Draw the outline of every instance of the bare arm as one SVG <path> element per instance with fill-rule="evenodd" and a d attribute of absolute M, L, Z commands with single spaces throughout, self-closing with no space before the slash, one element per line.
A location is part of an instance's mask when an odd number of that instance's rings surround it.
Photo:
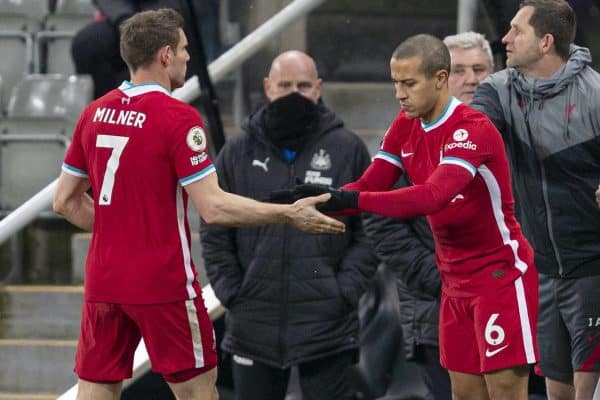
<path fill-rule="evenodd" d="M 315 209 L 314 205 L 329 200 L 329 194 L 301 199 L 293 204 L 278 204 L 264 203 L 223 191 L 218 184 L 216 174 L 212 174 L 200 180 L 185 186 L 187 192 L 202 218 L 209 224 L 218 224 L 239 227 L 283 223 L 289 224 L 303 231 L 311 233 L 339 233 L 344 232 L 345 226 L 342 222 L 320 213 Z"/>
<path fill-rule="evenodd" d="M 93 200 L 86 192 L 90 186 L 88 178 L 82 178 L 71 175 L 61 171 L 53 200 L 53 208 L 55 212 L 65 217 L 68 221 L 82 229 L 89 231 L 92 230 L 94 218 L 94 207 Z"/>

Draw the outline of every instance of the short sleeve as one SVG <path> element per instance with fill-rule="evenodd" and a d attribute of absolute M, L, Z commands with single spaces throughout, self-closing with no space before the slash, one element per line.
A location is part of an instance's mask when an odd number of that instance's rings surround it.
<path fill-rule="evenodd" d="M 88 171 L 86 155 L 85 154 L 82 143 L 83 130 L 85 115 L 83 113 L 77 124 L 73 135 L 73 139 L 67 150 L 62 167 L 62 171 L 74 176 L 84 178 L 88 178 Z"/>
<path fill-rule="evenodd" d="M 490 121 L 483 119 L 474 123 L 466 124 L 462 127 L 458 127 L 446 137 L 443 146 L 442 159 L 440 164 L 450 164 L 459 166 L 465 168 L 473 176 L 477 173 L 477 168 L 488 161 L 491 157 L 496 147 L 502 145 L 501 137 Z"/>
<path fill-rule="evenodd" d="M 404 170 L 401 157 L 401 146 L 403 134 L 409 131 L 409 127 L 405 126 L 404 119 L 400 113 L 392 123 L 386 132 L 382 141 L 380 149 L 373 158 L 376 159 L 380 159 L 389 163 L 403 170 Z"/>
<path fill-rule="evenodd" d="M 216 171 L 208 153 L 208 145 L 207 136 L 199 113 L 188 106 L 177 112 L 177 122 L 173 124 L 171 140 L 172 140 L 171 155 L 178 179 L 181 185 L 185 186 L 201 179 Z"/>

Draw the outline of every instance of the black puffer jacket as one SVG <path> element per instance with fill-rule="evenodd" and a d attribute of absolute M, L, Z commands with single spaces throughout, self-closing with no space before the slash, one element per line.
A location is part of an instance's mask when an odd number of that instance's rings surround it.
<path fill-rule="evenodd" d="M 503 135 L 510 161 L 518 215 L 525 234 L 534 248 L 538 272 L 556 277 L 573 278 L 600 274 L 600 210 L 596 204 L 594 194 L 600 180 L 600 75 L 590 67 L 591 57 L 588 49 L 572 45 L 569 58 L 564 67 L 553 76 L 545 79 L 528 79 L 513 69 L 505 69 L 490 76 L 478 87 L 471 106 L 487 114 Z"/>
<path fill-rule="evenodd" d="M 221 346 L 225 351 L 282 368 L 358 347 L 357 303 L 376 267 L 377 260 L 363 231 L 361 217 L 344 218 L 348 228 L 344 235 L 308 235 L 286 225 L 235 229 L 203 224 L 201 230 L 203 254 L 209 279 L 219 300 L 229 309 L 226 319 L 226 332 Z M 355 135 L 344 129 L 341 121 L 324 106 L 319 106 L 320 121 L 316 133 L 309 137 L 293 163 L 289 163 L 282 157 L 282 152 L 266 139 L 263 129 L 264 108 L 249 118 L 244 128 L 246 134 L 228 141 L 217 158 L 216 163 L 220 185 L 224 190 L 257 199 L 265 199 L 274 189 L 293 188 L 297 177 L 306 182 L 329 184 L 336 187 L 357 179 L 369 163 L 369 154 L 363 142 Z"/>
<path fill-rule="evenodd" d="M 372 215 L 366 219 L 365 230 L 372 241 L 377 255 L 395 275 L 399 299 L 406 355 L 409 360 L 413 357 L 416 345 L 438 346 L 438 322 L 441 282 L 435 259 L 435 246 L 432 234 L 426 219 L 422 217 L 409 220 L 403 220 Z M 404 175 L 395 187 L 403 187 L 411 185 Z"/>

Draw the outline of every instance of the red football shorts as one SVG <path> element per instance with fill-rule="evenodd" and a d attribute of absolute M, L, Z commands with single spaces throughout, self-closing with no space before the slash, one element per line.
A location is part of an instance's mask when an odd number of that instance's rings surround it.
<path fill-rule="evenodd" d="M 537 271 L 531 267 L 527 272 L 512 283 L 480 296 L 457 298 L 443 294 L 441 299 L 439 336 L 441 365 L 448 370 L 471 374 L 479 374 L 517 366 L 536 363 L 538 359 L 536 332 L 538 300 L 538 280 Z"/>
<path fill-rule="evenodd" d="M 122 304 L 83 302 L 81 327 L 75 363 L 75 373 L 82 379 L 93 382 L 116 382 L 131 377 L 135 350 L 141 338 L 143 338 L 148 352 L 153 371 L 162 374 L 167 381 L 175 382 L 180 381 L 180 377 L 187 379 L 213 368 L 217 365 L 217 356 L 213 328 L 202 298 L 199 296 L 192 300 L 169 303 L 136 305 Z"/>

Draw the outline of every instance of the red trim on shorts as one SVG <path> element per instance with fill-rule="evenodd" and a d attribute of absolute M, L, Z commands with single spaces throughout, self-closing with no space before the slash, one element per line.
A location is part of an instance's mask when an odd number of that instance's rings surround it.
<path fill-rule="evenodd" d="M 593 350 L 590 355 L 584 362 L 577 371 L 578 372 L 596 372 L 597 370 L 596 368 L 600 359 L 600 345 L 597 345 Z"/>
<path fill-rule="evenodd" d="M 214 365 L 211 365 L 200 368 L 197 368 L 181 371 L 171 374 L 165 375 L 163 374 L 165 381 L 172 383 L 179 383 L 187 381 L 193 378 L 211 370 L 217 366 Z"/>

